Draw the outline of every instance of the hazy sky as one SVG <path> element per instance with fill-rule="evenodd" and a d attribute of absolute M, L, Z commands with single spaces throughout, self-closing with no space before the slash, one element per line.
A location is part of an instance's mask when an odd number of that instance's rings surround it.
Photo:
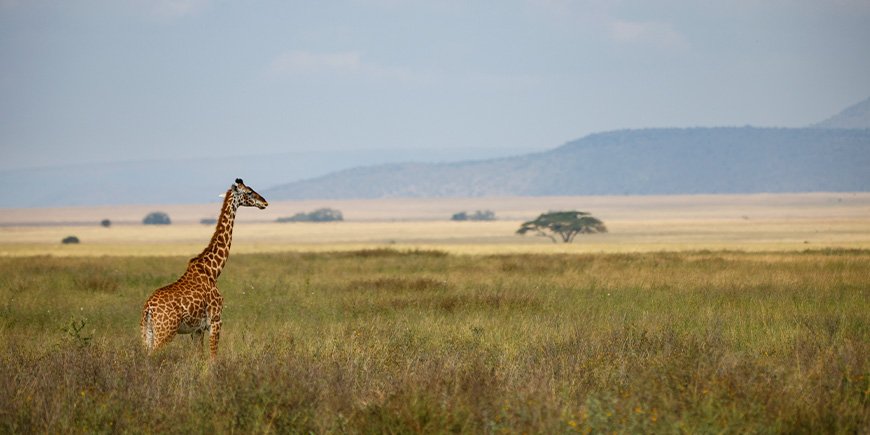
<path fill-rule="evenodd" d="M 146 0 L 0 0 L 0 142 L 3 168 L 77 162 L 254 154 L 320 149 L 387 149 L 478 148 L 544 150 L 594 132 L 622 128 L 744 125 L 796 127 L 816 122 L 870 95 L 870 0 L 597 1 L 545 0 L 372 0 L 318 1 Z"/>

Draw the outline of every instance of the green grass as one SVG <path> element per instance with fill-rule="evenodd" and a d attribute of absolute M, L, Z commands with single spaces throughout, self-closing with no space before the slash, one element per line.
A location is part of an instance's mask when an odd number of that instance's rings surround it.
<path fill-rule="evenodd" d="M 737 432 L 862 433 L 870 432 L 870 251 L 819 251 L 800 253 L 699 252 L 634 254 L 460 256 L 428 251 L 369 250 L 352 252 L 233 255 L 219 283 L 226 302 L 219 357 L 214 363 L 184 335 L 157 354 L 148 358 L 139 345 L 138 321 L 143 300 L 156 288 L 177 279 L 187 258 L 157 257 L 125 258 L 0 258 L 0 433 L 152 432 L 309 432 L 390 433 L 429 432 L 519 433 L 626 432 Z"/>

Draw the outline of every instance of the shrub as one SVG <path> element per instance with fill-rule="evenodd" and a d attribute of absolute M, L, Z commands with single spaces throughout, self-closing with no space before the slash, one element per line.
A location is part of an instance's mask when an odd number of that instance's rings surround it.
<path fill-rule="evenodd" d="M 200 223 L 204 225 L 214 225 L 217 223 L 217 219 L 215 218 L 204 218 L 200 220 Z"/>
<path fill-rule="evenodd" d="M 451 220 L 456 221 L 492 221 L 496 219 L 494 211 L 488 210 L 478 210 L 471 214 L 464 211 L 456 213 L 451 217 Z"/>
<path fill-rule="evenodd" d="M 80 241 L 76 236 L 72 235 L 64 238 L 62 241 L 63 244 L 76 244 L 80 243 Z"/>
<path fill-rule="evenodd" d="M 111 221 L 108 219 L 103 219 L 100 223 L 100 225 L 106 228 L 109 228 L 111 225 Z"/>
<path fill-rule="evenodd" d="M 340 211 L 329 208 L 323 208 L 307 213 L 301 212 L 289 217 L 282 217 L 275 220 L 278 222 L 320 222 L 343 221 L 343 216 Z"/>
<path fill-rule="evenodd" d="M 152 212 L 147 215 L 143 220 L 143 224 L 148 225 L 167 225 L 171 224 L 171 220 L 167 214 L 163 212 Z"/>

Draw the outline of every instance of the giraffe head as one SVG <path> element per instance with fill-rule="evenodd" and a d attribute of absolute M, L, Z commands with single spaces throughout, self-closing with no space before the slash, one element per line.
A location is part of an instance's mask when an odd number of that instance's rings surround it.
<path fill-rule="evenodd" d="M 256 207 L 260 209 L 264 209 L 268 206 L 268 202 L 259 194 L 249 187 L 245 185 L 242 179 L 237 178 L 232 187 L 232 191 L 235 203 L 239 206 L 243 206 Z"/>

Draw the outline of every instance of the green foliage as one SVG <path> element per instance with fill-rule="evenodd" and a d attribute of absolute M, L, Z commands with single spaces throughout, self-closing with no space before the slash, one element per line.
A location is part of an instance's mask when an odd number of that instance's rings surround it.
<path fill-rule="evenodd" d="M 524 235 L 530 231 L 540 236 L 549 237 L 555 244 L 557 241 L 556 236 L 558 235 L 564 243 L 572 242 L 574 238 L 577 234 L 588 233 L 598 233 L 607 232 L 607 229 L 603 222 L 586 212 L 578 211 L 556 211 L 542 214 L 534 220 L 523 223 L 517 231 L 517 234 Z"/>
<path fill-rule="evenodd" d="M 80 241 L 78 237 L 73 235 L 71 235 L 62 239 L 62 244 L 76 244 L 80 243 Z"/>
<path fill-rule="evenodd" d="M 456 221 L 492 221 L 496 219 L 494 212 L 490 210 L 478 210 L 471 214 L 464 211 L 456 213 L 452 215 L 451 220 Z"/>
<path fill-rule="evenodd" d="M 102 221 L 101 219 L 100 225 L 106 228 L 109 228 L 111 225 L 111 221 L 108 219 L 103 219 Z"/>
<path fill-rule="evenodd" d="M 282 217 L 275 220 L 278 222 L 320 222 L 343 221 L 343 216 L 340 211 L 329 208 L 321 208 L 308 213 L 301 212 L 289 217 Z"/>
<path fill-rule="evenodd" d="M 167 213 L 156 211 L 148 214 L 143 220 L 143 224 L 148 225 L 167 225 L 171 224 L 170 218 Z"/>
<path fill-rule="evenodd" d="M 225 299 L 221 345 L 217 360 L 210 364 L 206 350 L 183 334 L 154 356 L 146 355 L 139 342 L 138 322 L 143 300 L 156 288 L 174 279 L 187 258 L 0 258 L 0 433 L 125 433 L 129 432 L 302 433 L 863 433 L 867 429 L 870 380 L 870 251 L 843 250 L 797 253 L 706 252 L 591 255 L 531 255 L 455 256 L 440 252 L 379 249 L 353 252 L 233 255 L 218 283 Z"/>

